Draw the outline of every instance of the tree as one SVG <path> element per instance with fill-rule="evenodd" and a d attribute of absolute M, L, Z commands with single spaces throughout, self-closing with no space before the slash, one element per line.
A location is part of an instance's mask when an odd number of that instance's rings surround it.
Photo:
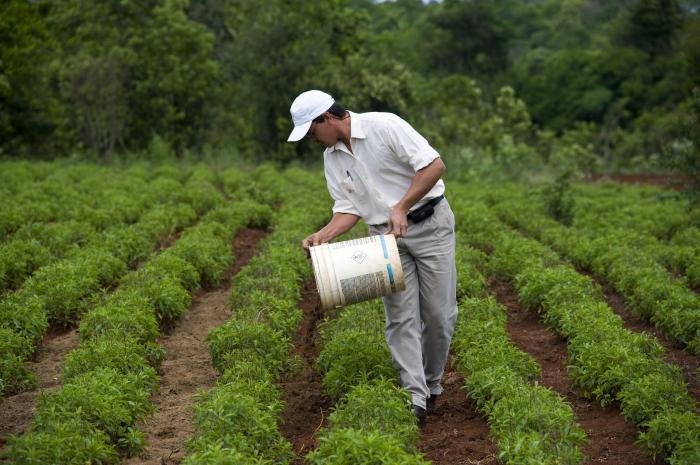
<path fill-rule="evenodd" d="M 211 58 L 213 40 L 210 33 L 201 25 L 189 20 L 185 14 L 186 0 L 107 0 L 95 3 L 87 0 L 67 0 L 53 5 L 50 23 L 62 45 L 59 55 L 52 66 L 63 98 L 70 108 L 69 116 L 73 139 L 107 158 L 118 144 L 121 148 L 144 149 L 156 133 L 179 150 L 193 144 L 201 131 L 203 110 L 208 102 L 208 90 L 218 69 Z"/>
<path fill-rule="evenodd" d="M 429 14 L 430 35 L 426 38 L 430 43 L 430 60 L 435 68 L 446 73 L 463 73 L 484 76 L 488 76 L 506 69 L 508 62 L 508 48 L 511 32 L 505 23 L 500 20 L 493 2 L 486 0 L 447 0 Z"/>
<path fill-rule="evenodd" d="M 618 18 L 617 28 L 614 33 L 618 44 L 641 49 L 654 56 L 668 52 L 671 48 L 683 23 L 682 11 L 678 0 L 637 0 L 629 9 L 625 9 Z"/>
<path fill-rule="evenodd" d="M 214 43 L 212 33 L 203 25 L 189 19 L 186 14 L 187 0 L 164 0 L 154 7 L 151 14 L 138 33 L 129 38 L 129 44 L 137 56 L 137 64 L 131 71 L 134 88 L 129 94 L 128 102 L 132 110 L 131 136 L 139 141 L 149 141 L 153 134 L 160 135 L 177 150 L 201 145 L 204 134 L 213 123 L 209 117 L 208 106 L 215 104 L 216 86 L 220 70 L 219 66 L 212 57 Z"/>
<path fill-rule="evenodd" d="M 58 103 L 51 93 L 49 80 L 45 69 L 54 52 L 55 43 L 46 26 L 46 8 L 42 5 L 22 0 L 6 0 L 0 3 L 0 84 L 0 154 L 5 153 L 16 155 L 26 152 L 50 153 L 57 148 L 56 138 L 51 144 L 54 129 L 60 122 L 60 115 Z"/>

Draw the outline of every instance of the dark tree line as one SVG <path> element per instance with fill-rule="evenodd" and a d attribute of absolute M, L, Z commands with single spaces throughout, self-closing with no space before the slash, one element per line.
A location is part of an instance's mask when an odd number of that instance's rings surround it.
<path fill-rule="evenodd" d="M 428 134 L 442 150 L 454 150 L 466 157 L 569 159 L 618 167 L 661 156 L 688 141 L 688 122 L 693 120 L 692 88 L 700 86 L 700 1 L 674 0 L 450 0 L 428 3 L 417 0 L 375 3 L 369 0 L 330 0 L 325 2 L 230 0 L 5 0 L 0 7 L 0 156 L 53 157 L 76 153 L 108 158 L 117 153 L 145 151 L 157 141 L 179 154 L 229 146 L 255 159 L 292 160 L 308 156 L 308 147 L 284 144 L 289 128 L 288 107 L 297 92 L 310 88 L 324 88 L 353 110 L 398 111 Z"/>

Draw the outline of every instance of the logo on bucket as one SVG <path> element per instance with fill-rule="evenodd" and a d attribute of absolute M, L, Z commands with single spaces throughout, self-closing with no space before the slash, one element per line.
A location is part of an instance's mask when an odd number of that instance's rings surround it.
<path fill-rule="evenodd" d="M 394 235 L 379 235 L 310 247 L 310 253 L 317 285 L 323 309 L 331 309 L 405 290 L 404 274 L 401 265 L 401 259 Z"/>
<path fill-rule="evenodd" d="M 359 264 L 360 264 L 364 261 L 367 256 L 368 255 L 364 252 L 360 250 L 356 250 L 350 258 Z"/>

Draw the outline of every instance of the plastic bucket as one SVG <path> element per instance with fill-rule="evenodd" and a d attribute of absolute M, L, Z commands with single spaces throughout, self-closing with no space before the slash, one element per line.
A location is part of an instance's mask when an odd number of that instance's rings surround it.
<path fill-rule="evenodd" d="M 323 308 L 329 309 L 367 300 L 405 290 L 404 275 L 399 254 L 394 235 L 378 235 L 364 238 L 310 247 L 310 251 L 316 283 Z"/>

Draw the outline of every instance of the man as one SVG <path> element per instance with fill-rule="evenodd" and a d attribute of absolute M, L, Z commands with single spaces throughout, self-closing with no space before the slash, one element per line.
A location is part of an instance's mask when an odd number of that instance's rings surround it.
<path fill-rule="evenodd" d="M 457 314 L 454 224 L 454 216 L 444 196 L 444 183 L 440 179 L 446 167 L 437 153 L 406 121 L 391 113 L 355 113 L 347 111 L 324 92 L 313 90 L 300 94 L 291 105 L 291 114 L 295 127 L 287 140 L 294 142 L 306 137 L 324 146 L 324 169 L 329 192 L 335 202 L 332 219 L 327 225 L 302 241 L 303 249 L 329 242 L 352 228 L 361 217 L 368 224 L 370 235 L 392 234 L 396 236 L 406 283 L 406 291 L 383 297 L 386 319 L 385 335 L 395 365 L 400 372 L 401 385 L 412 394 L 413 412 L 421 426 L 425 423 L 426 415 L 434 411 L 436 399 L 442 392 L 441 381 Z"/>

